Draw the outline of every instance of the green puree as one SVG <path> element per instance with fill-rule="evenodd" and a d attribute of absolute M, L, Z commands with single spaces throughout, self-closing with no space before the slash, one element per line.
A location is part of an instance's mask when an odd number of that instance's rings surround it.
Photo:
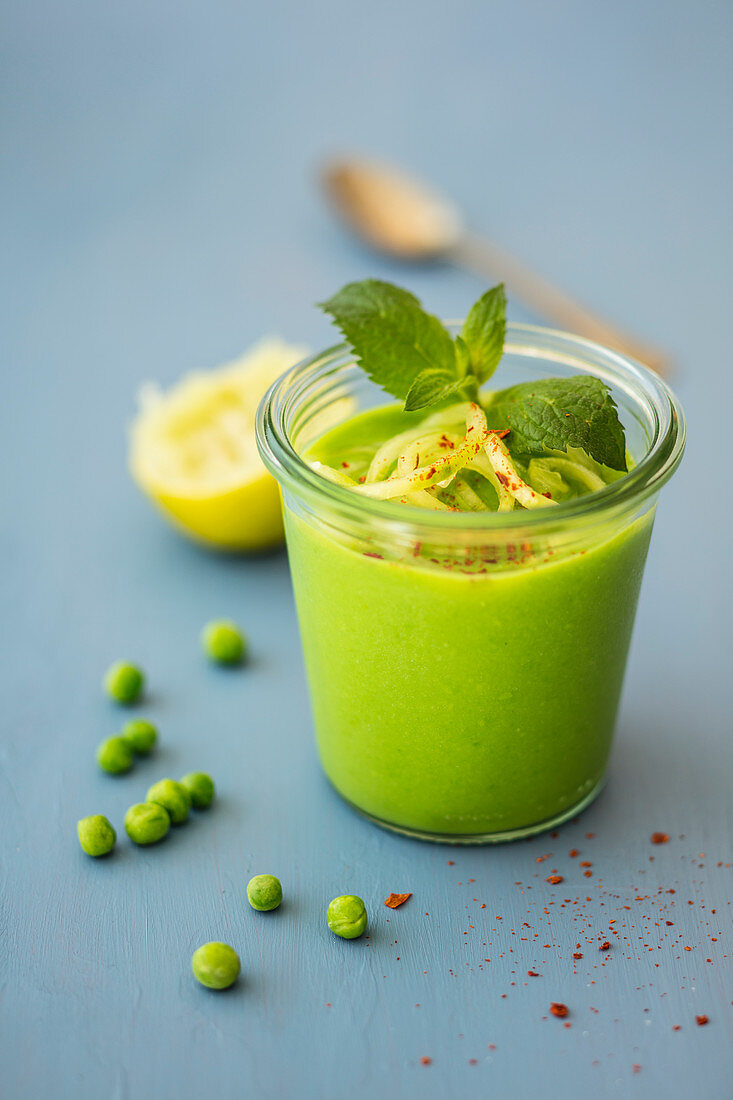
<path fill-rule="evenodd" d="M 375 558 L 344 536 L 338 538 L 285 507 L 289 552 L 311 690 L 319 749 L 325 771 L 340 793 L 367 814 L 407 830 L 449 836 L 492 834 L 535 826 L 557 818 L 582 802 L 600 784 L 606 765 L 654 513 L 623 527 L 605 527 L 573 554 L 520 554 L 500 566 L 429 561 L 430 550 L 419 546 Z M 333 430 L 312 446 L 305 458 L 344 470 L 357 481 L 381 442 L 418 418 L 392 407 L 363 414 Z"/>

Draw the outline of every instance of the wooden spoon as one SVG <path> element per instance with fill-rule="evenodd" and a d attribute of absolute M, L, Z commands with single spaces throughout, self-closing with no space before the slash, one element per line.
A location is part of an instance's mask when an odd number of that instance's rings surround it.
<path fill-rule="evenodd" d="M 465 228 L 460 213 L 454 205 L 419 182 L 385 165 L 358 159 L 341 159 L 326 163 L 322 173 L 323 184 L 327 195 L 344 220 L 359 236 L 376 249 L 400 258 L 415 261 L 442 259 L 471 270 L 485 278 L 504 281 L 509 293 L 523 300 L 525 304 L 557 326 L 619 351 L 663 374 L 669 372 L 670 361 L 666 353 L 639 340 L 599 317 L 489 240 Z"/>

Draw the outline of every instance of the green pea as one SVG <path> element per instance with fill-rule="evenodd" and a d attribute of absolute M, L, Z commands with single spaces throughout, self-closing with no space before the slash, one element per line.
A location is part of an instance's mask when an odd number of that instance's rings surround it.
<path fill-rule="evenodd" d="M 102 815 L 91 815 L 79 820 L 77 827 L 79 842 L 84 852 L 92 857 L 100 857 L 109 854 L 114 848 L 116 841 L 116 834 L 115 830 L 107 818 Z"/>
<path fill-rule="evenodd" d="M 121 774 L 129 771 L 133 763 L 133 755 L 132 750 L 126 738 L 121 736 L 114 736 L 102 742 L 96 750 L 96 759 L 102 769 L 113 774 Z"/>
<path fill-rule="evenodd" d="M 207 773 L 199 772 L 191 772 L 181 778 L 180 783 L 189 793 L 193 807 L 198 810 L 208 808 L 213 800 L 215 793 L 215 787 L 213 779 Z"/>
<path fill-rule="evenodd" d="M 210 659 L 217 663 L 224 664 L 238 664 L 245 658 L 247 650 L 246 638 L 235 623 L 227 620 L 211 621 L 206 625 L 202 634 L 202 644 L 205 652 Z"/>
<path fill-rule="evenodd" d="M 249 882 L 246 889 L 248 900 L 253 909 L 260 911 L 268 911 L 276 909 L 282 902 L 282 887 L 278 878 L 270 874 L 261 874 L 253 877 Z"/>
<path fill-rule="evenodd" d="M 146 796 L 147 802 L 159 804 L 168 812 L 172 823 L 177 825 L 186 821 L 191 807 L 191 797 L 187 789 L 179 783 L 169 778 L 165 778 L 150 786 Z"/>
<path fill-rule="evenodd" d="M 127 834 L 134 843 L 143 846 L 153 844 L 161 840 L 168 834 L 170 827 L 170 817 L 166 809 L 157 803 L 149 802 L 144 802 L 133 805 L 129 808 L 125 816 L 124 823 Z"/>
<path fill-rule="evenodd" d="M 367 924 L 367 913 L 363 900 L 355 895 L 345 895 L 334 898 L 330 903 L 327 912 L 327 922 L 331 931 L 341 938 L 352 939 L 360 937 L 365 931 Z"/>
<path fill-rule="evenodd" d="M 209 942 L 198 948 L 192 956 L 191 964 L 193 973 L 197 981 L 208 988 L 216 990 L 221 990 L 229 987 L 234 983 L 239 975 L 241 967 L 238 955 L 229 945 L 219 942 Z"/>
<path fill-rule="evenodd" d="M 128 743 L 133 752 L 142 755 L 146 755 L 151 752 L 157 741 L 158 733 L 157 728 L 150 722 L 143 720 L 132 720 L 123 727 L 122 735 Z"/>
<path fill-rule="evenodd" d="M 145 679 L 143 672 L 136 666 L 125 662 L 116 662 L 108 670 L 105 676 L 104 685 L 109 695 L 118 702 L 124 704 L 131 704 L 138 699 L 144 687 Z"/>

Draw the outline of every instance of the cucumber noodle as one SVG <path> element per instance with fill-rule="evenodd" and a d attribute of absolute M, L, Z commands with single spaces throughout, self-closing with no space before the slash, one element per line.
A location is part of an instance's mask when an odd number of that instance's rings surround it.
<path fill-rule="evenodd" d="M 391 500 L 433 510 L 494 511 L 463 475 L 473 473 L 486 480 L 493 489 L 498 501 L 498 511 L 509 511 L 516 507 L 535 508 L 553 506 L 556 501 L 536 490 L 521 477 L 502 439 L 506 433 L 488 429 L 485 412 L 472 402 L 457 405 L 428 417 L 416 428 L 388 439 L 376 451 L 363 481 L 358 482 L 342 472 L 319 462 L 311 462 L 312 468 L 326 479 L 373 499 Z M 448 504 L 438 495 L 450 486 L 452 504 Z M 557 476 L 562 474 L 561 459 L 553 459 Z"/>

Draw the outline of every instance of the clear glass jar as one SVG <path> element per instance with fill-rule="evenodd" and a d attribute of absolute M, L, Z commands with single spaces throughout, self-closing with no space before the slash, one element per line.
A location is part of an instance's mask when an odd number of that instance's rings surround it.
<path fill-rule="evenodd" d="M 582 810 L 603 784 L 658 491 L 679 465 L 684 445 L 684 421 L 678 401 L 660 378 L 623 356 L 578 337 L 526 325 L 509 325 L 497 386 L 580 373 L 594 374 L 611 386 L 635 464 L 627 475 L 596 493 L 547 508 L 503 513 L 435 512 L 368 498 L 325 480 L 302 457 L 314 440 L 341 421 L 391 400 L 354 364 L 349 348 L 336 346 L 292 368 L 271 387 L 258 410 L 257 437 L 263 460 L 282 488 L 287 540 L 320 756 L 326 774 L 344 799 L 379 824 L 424 839 L 471 843 L 509 840 L 550 828 Z"/>

